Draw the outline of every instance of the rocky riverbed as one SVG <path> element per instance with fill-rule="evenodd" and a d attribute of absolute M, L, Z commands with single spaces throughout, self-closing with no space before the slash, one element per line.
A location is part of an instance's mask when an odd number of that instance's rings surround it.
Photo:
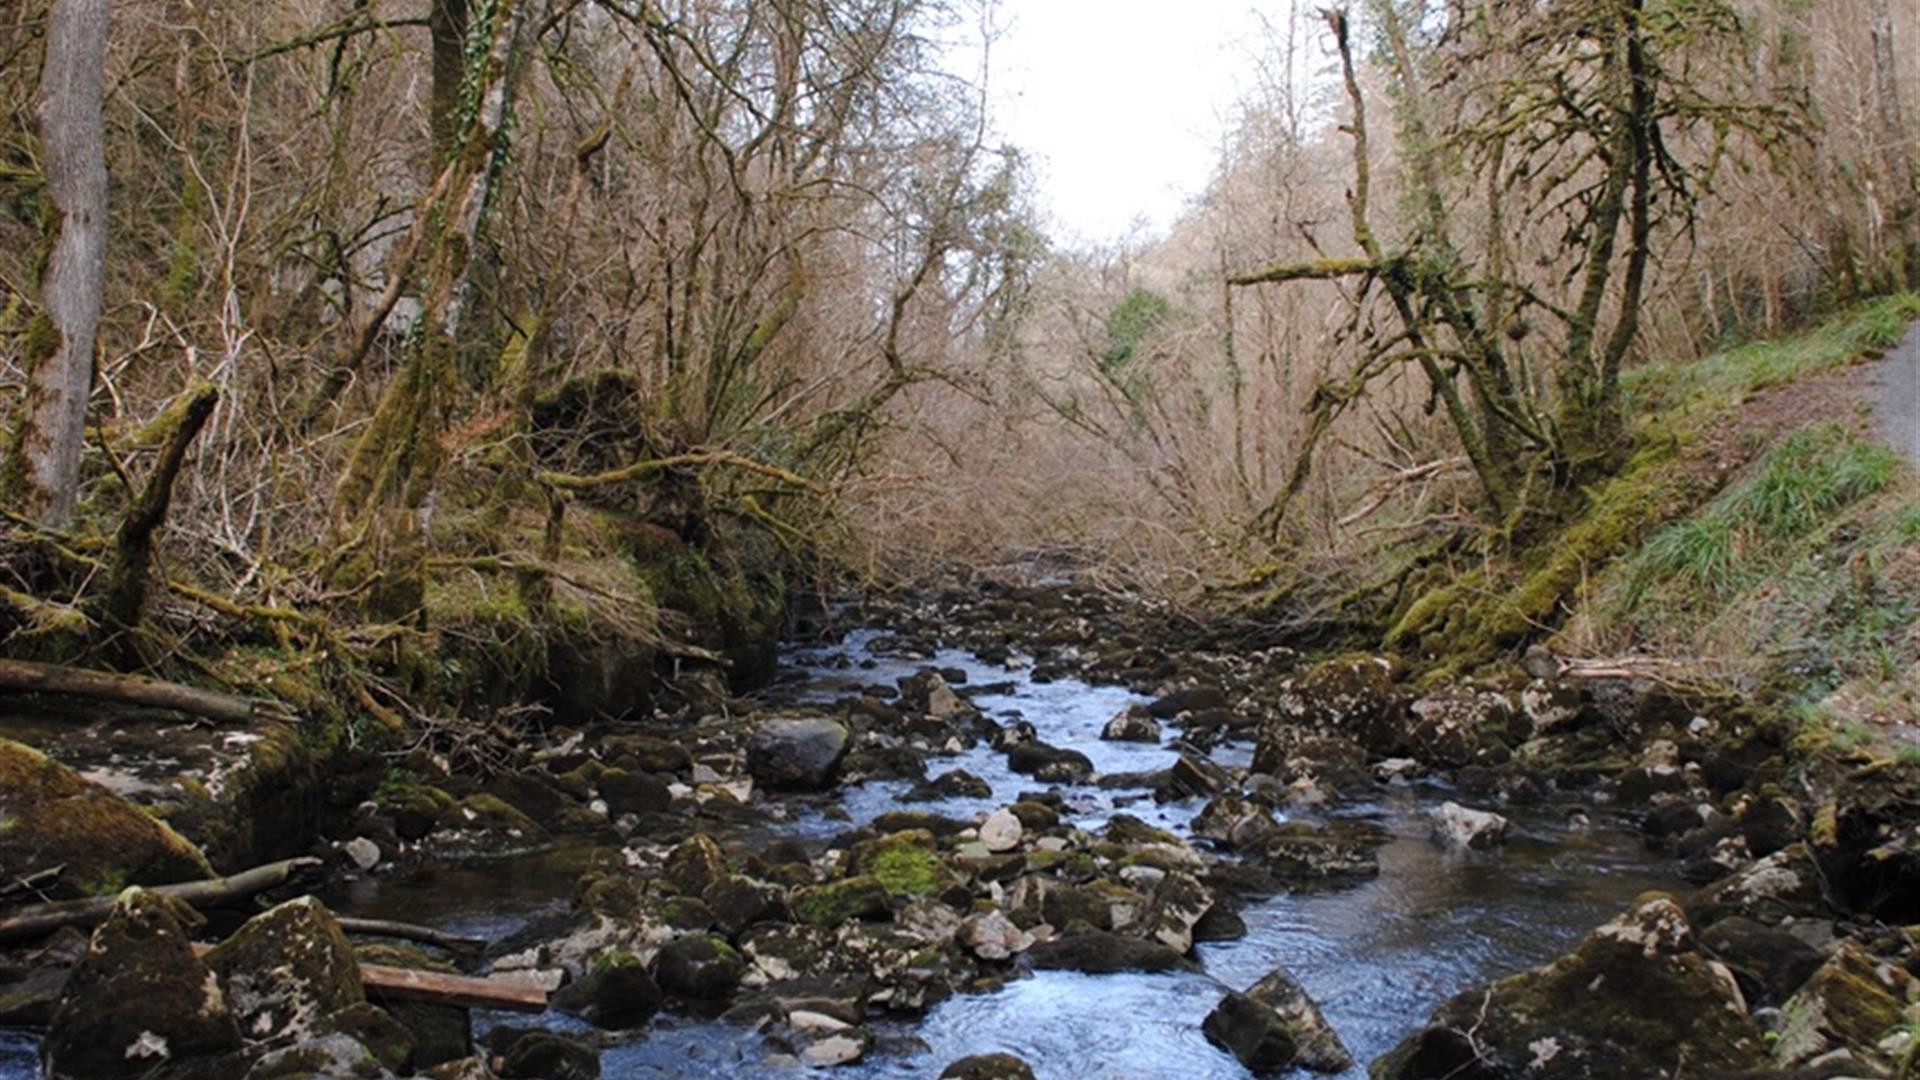
<path fill-rule="evenodd" d="M 300 1076 L 288 1054 L 362 1056 L 359 1076 L 775 1076 L 818 1067 L 858 1076 L 1237 1076 L 1311 1069 L 1339 1075 L 1440 1076 L 1889 1075 L 1908 1051 L 1916 911 L 1910 779 L 1796 747 L 1735 703 L 1689 702 L 1654 685 L 1577 683 L 1516 672 L 1480 681 L 1413 684 L 1391 659 L 1357 655 L 1307 663 L 1286 649 L 1210 644 L 1162 615 L 1058 588 L 972 590 L 842 612 L 789 651 L 777 685 L 743 699 L 696 678 L 678 710 L 579 730 L 553 728 L 496 776 L 444 772 L 418 754 L 331 836 L 322 898 L 263 914 L 331 943 L 327 912 L 405 920 L 487 939 L 481 956 L 355 942 L 362 961 L 460 967 L 554 986 L 553 1010 L 538 1018 L 369 1005 L 361 988 L 310 978 L 279 1005 L 311 1020 L 296 1030 L 259 1020 L 258 991 L 281 961 L 226 947 L 223 963 L 101 949 L 194 921 L 130 894 L 87 951 L 36 946 L 0 958 L 0 1018 L 52 1025 L 44 1040 L 0 1038 L 0 1077 L 38 1075 L 37 1051 L 73 1076 L 129 1074 L 72 1069 L 68 1045 L 167 1046 L 130 1062 L 196 1076 Z M 183 985 L 216 986 L 236 1037 L 191 1053 L 163 1028 L 211 1008 L 203 997 L 173 1015 L 115 1017 L 114 983 L 87 970 L 139 971 Z M 75 962 L 65 986 L 45 973 Z"/>

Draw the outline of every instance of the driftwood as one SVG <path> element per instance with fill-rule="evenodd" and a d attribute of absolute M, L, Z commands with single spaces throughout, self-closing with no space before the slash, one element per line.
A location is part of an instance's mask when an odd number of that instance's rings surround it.
<path fill-rule="evenodd" d="M 59 665 L 0 659 L 0 690 L 66 695 L 112 701 L 126 704 L 175 710 L 221 723 L 246 723 L 258 720 L 291 718 L 278 704 L 263 699 L 247 698 L 159 680 Z"/>
<path fill-rule="evenodd" d="M 425 926 L 395 921 L 346 917 L 336 917 L 336 921 L 347 934 L 382 937 L 431 945 L 454 952 L 469 952 L 483 949 L 487 943 L 482 939 L 464 937 L 443 932 Z"/>
<path fill-rule="evenodd" d="M 211 908 L 241 900 L 284 884 L 300 871 L 322 865 L 316 858 L 295 858 L 269 864 L 226 877 L 186 883 L 150 887 L 152 891 L 178 899 L 196 908 Z M 112 913 L 117 900 L 110 897 L 30 906 L 0 918 L 0 942 L 45 936 L 65 927 L 90 927 L 102 922 Z"/>
<path fill-rule="evenodd" d="M 480 1008 L 530 1013 L 543 1013 L 548 1008 L 548 996 L 545 990 L 529 982 L 507 978 L 482 978 L 367 964 L 360 964 L 363 985 L 370 997 L 471 1008 Z"/>

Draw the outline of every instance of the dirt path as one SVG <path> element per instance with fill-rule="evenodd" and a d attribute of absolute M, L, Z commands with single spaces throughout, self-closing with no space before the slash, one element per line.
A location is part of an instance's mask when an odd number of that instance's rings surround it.
<path fill-rule="evenodd" d="M 1882 434 L 1889 445 L 1901 451 L 1915 468 L 1920 469 L 1920 320 L 1910 325 L 1904 337 L 1873 370 L 1871 393 Z"/>

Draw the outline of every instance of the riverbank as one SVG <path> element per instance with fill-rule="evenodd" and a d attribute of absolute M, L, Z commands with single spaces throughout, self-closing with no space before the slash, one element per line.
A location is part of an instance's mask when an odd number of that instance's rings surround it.
<path fill-rule="evenodd" d="M 184 1076 L 293 1076 L 316 1056 L 367 1075 L 773 1075 L 829 1064 L 862 1075 L 927 1075 L 971 1054 L 1015 1054 L 1039 1076 L 1062 1076 L 1105 1054 L 1148 1072 L 1185 1059 L 1221 1076 L 1307 1065 L 1380 1076 L 1894 1075 L 1910 1058 L 1920 904 L 1920 783 L 1907 744 L 1914 666 L 1913 475 L 1872 442 L 1865 361 L 1912 305 L 1899 299 L 1792 340 L 1635 377 L 1650 416 L 1635 466 L 1598 491 L 1536 564 L 1489 568 L 1446 625 L 1484 629 L 1522 616 L 1533 582 L 1579 570 L 1535 632 L 1447 652 L 1426 635 L 1291 644 L 1245 618 L 1202 617 L 1066 582 L 986 583 L 894 596 L 792 618 L 785 664 L 773 663 L 773 576 L 677 570 L 681 653 L 600 651 L 602 679 L 510 666 L 519 638 L 462 633 L 501 605 L 461 602 L 443 613 L 445 681 L 493 703 L 484 723 L 423 717 L 405 741 L 347 722 L 208 731 L 165 715 L 91 712 L 9 701 L 1 848 L 52 897 L 159 884 L 298 853 L 323 859 L 319 879 L 278 884 L 259 899 L 325 898 L 258 917 L 296 923 L 334 959 L 326 977 L 288 988 L 303 1025 L 261 1024 L 257 989 L 285 958 L 230 950 L 230 963 L 133 948 L 152 937 L 244 938 L 247 903 L 195 915 L 130 893 L 88 949 L 81 931 L 0 947 L 0 1028 L 30 1027 L 65 1075 L 110 1075 L 133 1060 Z M 356 963 L 455 968 L 557 991 L 538 1022 L 391 1002 L 350 974 Z M 418 922 L 489 943 L 440 955 L 340 933 L 328 913 Z M 619 709 L 513 699 L 515 671 L 537 671 L 575 702 L 620 684 Z M 118 1004 L 139 979 L 183 990 L 140 1013 Z M 63 1046 L 148 1050 L 79 1067 Z M 955 1075 L 1024 1075 L 1000 1057 Z M 490 624 L 505 632 L 531 616 L 516 608 Z"/>

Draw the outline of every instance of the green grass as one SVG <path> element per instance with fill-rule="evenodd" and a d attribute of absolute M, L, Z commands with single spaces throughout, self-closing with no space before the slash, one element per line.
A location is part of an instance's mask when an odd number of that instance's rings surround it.
<path fill-rule="evenodd" d="M 1776 578 L 1845 518 L 1842 512 L 1886 491 L 1901 474 L 1903 466 L 1895 453 L 1877 444 L 1860 440 L 1838 424 L 1794 432 L 1752 468 L 1749 477 L 1699 512 L 1655 532 L 1632 559 L 1622 604 L 1629 612 L 1657 593 L 1665 593 L 1680 609 L 1720 598 L 1766 574 Z"/>
<path fill-rule="evenodd" d="M 1902 336 L 1908 322 L 1920 316 L 1920 295 L 1905 293 L 1876 300 L 1793 337 L 1757 342 L 1717 352 L 1696 362 L 1646 364 L 1623 374 L 1622 383 L 1630 413 L 1674 407 L 1691 399 L 1738 399 L 1757 391 L 1846 367 L 1866 355 L 1892 347 Z"/>

